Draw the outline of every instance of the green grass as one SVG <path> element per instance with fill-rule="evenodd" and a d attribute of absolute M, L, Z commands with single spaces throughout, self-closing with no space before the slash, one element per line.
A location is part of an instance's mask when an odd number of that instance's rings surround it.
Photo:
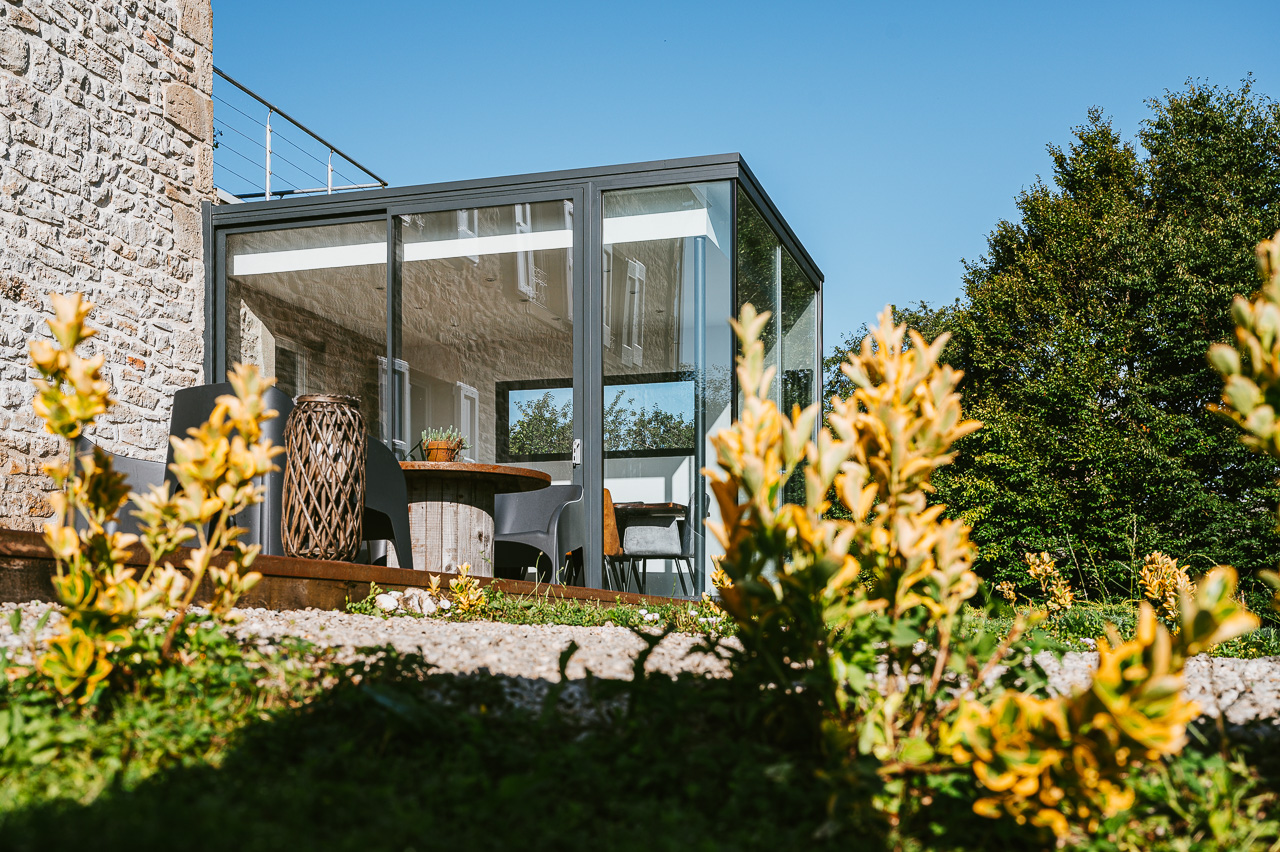
<path fill-rule="evenodd" d="M 734 635 L 737 627 L 715 607 L 700 601 L 642 605 L 617 602 L 610 604 L 553 597 L 550 592 L 537 595 L 509 595 L 497 589 L 486 589 L 486 608 L 469 616 L 449 615 L 450 620 L 489 620 L 515 624 L 552 624 L 590 626 L 654 627 L 692 633 Z M 1131 639 L 1136 631 L 1138 607 L 1133 601 L 1101 603 L 1079 601 L 1069 609 L 1043 622 L 1031 632 L 1045 647 L 1059 652 L 1088 650 L 1093 646 L 1084 641 L 1105 638 L 1108 623 L 1115 627 L 1123 639 Z M 1250 634 L 1216 646 L 1211 653 L 1218 657 L 1250 659 L 1280 655 L 1280 629 L 1267 625 Z M 999 603 L 994 616 L 987 616 L 975 607 L 969 611 L 968 630 L 992 629 L 1002 637 L 1012 628 L 1017 613 L 1012 606 Z M 378 589 L 374 586 L 367 599 L 347 604 L 348 611 L 374 615 L 383 615 L 372 603 Z M 1025 615 L 1032 610 L 1022 606 L 1018 611 Z M 403 613 L 392 617 L 422 617 Z"/>
<path fill-rule="evenodd" d="M 1137 623 L 1138 605 L 1133 602 L 1093 603 L 1079 600 L 1073 607 L 1039 624 L 1031 633 L 1050 648 L 1059 651 L 1089 650 L 1092 646 L 1083 640 L 1095 640 L 1106 637 L 1106 625 L 1112 624 L 1124 640 L 1133 638 Z M 1271 626 L 1264 626 L 1250 634 L 1215 646 L 1212 656 L 1249 659 L 1280 655 L 1280 631 Z M 986 616 L 976 609 L 971 610 L 968 630 L 992 629 L 1002 636 L 1007 635 L 1014 623 L 1017 614 L 1012 607 L 1000 603 L 994 616 Z M 1020 607 L 1017 611 L 1024 615 L 1032 613 L 1029 608 Z"/>
<path fill-rule="evenodd" d="M 737 631 L 733 622 L 716 607 L 699 600 L 671 603 L 630 604 L 617 601 L 611 604 L 557 597 L 550 591 L 539 594 L 511 595 L 492 587 L 485 587 L 485 608 L 465 616 L 455 611 L 435 616 L 452 620 L 483 620 L 517 624 L 551 624 L 594 627 L 598 626 L 641 627 L 675 630 L 680 632 L 722 635 L 731 635 Z M 372 600 L 381 590 L 373 584 L 365 600 L 349 602 L 346 608 L 348 612 L 387 617 L 423 617 L 412 613 L 399 613 L 389 616 L 377 609 Z"/>

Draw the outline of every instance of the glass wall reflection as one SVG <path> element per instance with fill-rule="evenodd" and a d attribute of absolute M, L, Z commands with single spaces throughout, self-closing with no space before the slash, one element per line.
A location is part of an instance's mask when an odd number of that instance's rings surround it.
<path fill-rule="evenodd" d="M 713 456 L 705 437 L 730 423 L 730 378 L 732 349 L 726 320 L 731 304 L 732 187 L 729 181 L 605 192 L 603 196 L 602 319 L 604 484 L 617 508 L 615 520 L 625 543 L 628 525 L 662 524 L 663 511 L 685 523 L 689 504 L 695 505 L 693 524 L 702 549 L 708 546 L 700 524 L 709 502 L 698 467 Z M 681 593 L 674 560 L 654 558 L 627 579 L 627 587 L 659 594 Z M 695 574 L 705 573 L 705 566 L 695 566 Z M 702 579 L 691 577 L 695 591 Z"/>
<path fill-rule="evenodd" d="M 778 371 L 770 391 L 773 400 L 788 415 L 796 404 L 804 408 L 818 401 L 820 374 L 817 319 L 818 310 L 817 287 L 806 275 L 744 191 L 738 190 L 738 313 L 748 302 L 761 312 L 768 310 L 773 314 L 762 335 L 765 348 L 765 365 Z M 800 504 L 804 499 L 803 476 L 794 474 L 786 486 L 784 500 Z"/>
<path fill-rule="evenodd" d="M 554 481 L 570 481 L 573 426 L 573 312 L 572 287 L 573 204 L 567 199 L 415 214 L 401 217 L 400 339 L 396 373 L 402 404 L 396 432 L 417 447 L 425 430 L 456 427 L 468 441 L 467 460 L 485 463 L 513 462 L 550 472 Z"/>
<path fill-rule="evenodd" d="M 783 249 L 780 241 L 743 190 L 738 188 L 737 240 L 738 301 L 734 308 L 734 316 L 739 316 L 743 305 L 752 304 L 758 313 L 771 312 L 772 320 L 763 330 L 762 336 L 765 352 L 765 367 L 780 368 L 780 353 L 778 343 L 778 321 Z M 780 402 L 777 393 L 778 384 L 775 380 L 773 388 L 775 402 Z"/>
<path fill-rule="evenodd" d="M 227 365 L 242 362 L 255 364 L 291 397 L 311 393 L 347 394 L 357 398 L 371 435 L 386 439 L 380 414 L 380 389 L 383 385 L 386 356 L 386 219 L 367 222 L 229 234 L 227 238 L 226 311 Z"/>
<path fill-rule="evenodd" d="M 225 361 L 256 363 L 289 394 L 340 393 L 356 396 L 373 436 L 415 456 L 424 430 L 456 428 L 470 443 L 465 460 L 542 468 L 559 484 L 594 477 L 600 461 L 620 532 L 647 517 L 692 518 L 696 567 L 692 590 L 680 585 L 674 560 L 655 556 L 623 585 L 659 594 L 703 591 L 718 545 L 704 533 L 703 520 L 718 517 L 699 470 L 716 462 L 708 437 L 729 426 L 734 412 L 732 367 L 735 347 L 728 321 L 747 302 L 774 315 L 764 334 L 767 362 L 778 370 L 773 392 L 780 406 L 812 404 L 820 391 L 817 287 L 792 255 L 736 179 L 604 191 L 598 220 L 577 225 L 603 253 L 591 261 L 592 279 L 577 280 L 603 308 L 599 327 L 577 329 L 583 355 L 597 356 L 603 379 L 599 401 L 603 432 L 586 435 L 574 389 L 574 331 L 584 306 L 575 303 L 574 204 L 566 199 L 514 203 L 516 195 L 477 194 L 476 206 L 400 215 L 379 207 L 370 221 L 258 230 L 252 233 L 225 232 L 226 336 Z M 589 495 L 589 526 L 598 522 L 602 494 Z M 580 470 L 573 466 L 575 432 L 589 463 Z M 590 184 L 576 184 L 555 194 L 589 193 Z M 428 193 L 411 203 L 429 206 L 440 196 Z M 389 271 L 387 256 L 400 258 Z"/>

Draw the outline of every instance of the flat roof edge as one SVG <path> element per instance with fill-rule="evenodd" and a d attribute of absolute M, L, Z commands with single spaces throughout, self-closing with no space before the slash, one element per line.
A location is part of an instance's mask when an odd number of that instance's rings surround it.
<path fill-rule="evenodd" d="M 740 153 L 733 153 L 647 161 L 634 163 L 512 175 L 277 199 L 268 201 L 251 201 L 240 204 L 211 206 L 209 214 L 212 224 L 227 227 L 249 225 L 266 220 L 286 220 L 349 215 L 406 202 L 418 197 L 501 191 L 580 182 L 586 180 L 669 173 L 674 183 L 684 179 L 680 173 L 724 169 L 724 176 L 690 174 L 688 180 L 737 178 L 749 184 L 750 193 L 796 254 L 799 262 L 813 272 L 821 289 L 824 278 L 822 272 L 755 176 Z"/>

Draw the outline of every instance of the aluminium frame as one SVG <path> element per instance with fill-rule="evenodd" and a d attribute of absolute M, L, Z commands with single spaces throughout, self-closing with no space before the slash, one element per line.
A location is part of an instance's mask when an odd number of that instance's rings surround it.
<path fill-rule="evenodd" d="M 402 247 L 399 231 L 400 216 L 449 209 L 492 206 L 556 198 L 574 202 L 573 297 L 576 309 L 573 337 L 575 439 L 603 435 L 603 298 L 600 287 L 587 287 L 586 282 L 599 280 L 602 273 L 602 235 L 603 195 L 605 191 L 729 180 L 734 184 L 730 254 L 730 304 L 738 302 L 737 237 L 737 187 L 742 189 L 815 288 L 817 307 L 815 382 L 819 401 L 822 395 L 822 273 L 739 153 L 727 154 L 402 187 L 224 205 L 203 204 L 205 291 L 204 373 L 207 377 L 226 373 L 226 238 L 229 234 L 383 219 L 387 230 L 387 364 L 392 368 L 400 331 L 399 300 Z M 589 519 L 603 517 L 604 452 L 596 445 L 575 471 L 575 479 L 584 486 L 584 515 Z M 707 498 L 702 469 L 706 436 L 700 436 L 696 455 L 698 516 L 706 517 Z M 603 526 L 587 521 L 584 553 L 603 553 Z M 603 587 L 603 558 L 585 558 L 586 585 Z M 380 413 L 391 424 L 400 405 L 398 383 L 390 380 L 389 409 Z M 730 397 L 736 413 L 736 376 L 731 375 Z M 705 571 L 700 571 L 695 596 L 705 590 Z M 703 536 L 699 536 L 699 567 L 703 566 Z"/>

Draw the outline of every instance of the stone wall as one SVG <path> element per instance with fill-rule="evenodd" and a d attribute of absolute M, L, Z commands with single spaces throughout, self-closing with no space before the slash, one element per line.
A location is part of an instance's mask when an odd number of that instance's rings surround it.
<path fill-rule="evenodd" d="M 0 0 L 0 527 L 35 530 L 51 514 L 41 465 L 61 450 L 32 413 L 27 341 L 47 334 L 43 320 L 50 312 L 46 293 L 81 291 L 97 306 L 90 323 L 101 331 L 87 350 L 106 353 L 106 373 L 119 403 L 92 436 L 110 450 L 140 457 L 163 458 L 172 390 L 202 382 L 204 275 L 201 235 L 200 201 L 212 198 L 212 14 L 209 0 Z"/>

